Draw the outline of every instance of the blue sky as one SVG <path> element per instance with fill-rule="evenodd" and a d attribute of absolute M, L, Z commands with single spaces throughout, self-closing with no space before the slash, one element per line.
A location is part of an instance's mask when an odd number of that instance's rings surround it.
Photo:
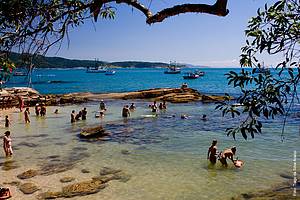
<path fill-rule="evenodd" d="M 126 61 L 130 60 L 145 61 L 159 61 L 163 62 L 176 61 L 180 63 L 188 63 L 196 65 L 202 65 L 218 67 L 223 67 L 238 66 L 238 61 L 240 53 L 240 47 L 245 44 L 245 40 L 244 31 L 251 16 L 255 16 L 258 8 L 263 7 L 265 3 L 271 4 L 275 0 L 229 0 L 228 7 L 230 13 L 225 17 L 221 17 L 205 14 L 182 14 L 178 16 L 166 19 L 164 22 L 155 24 L 150 26 L 146 24 L 143 14 L 125 5 L 114 5 L 117 9 L 117 14 L 115 20 L 103 20 L 99 19 L 97 23 L 94 23 L 90 20 L 80 27 L 70 32 L 70 42 L 69 46 L 65 43 L 58 53 L 49 52 L 49 56 L 60 56 L 68 58 L 81 59 L 92 59 L 96 58 L 106 61 Z M 195 3 L 204 3 L 213 4 L 216 0 L 152 0 L 151 8 L 156 10 L 176 4 L 184 2 Z M 275 63 L 276 58 L 263 57 L 267 65 Z M 144 0 L 144 2 L 149 2 L 149 0 Z"/>

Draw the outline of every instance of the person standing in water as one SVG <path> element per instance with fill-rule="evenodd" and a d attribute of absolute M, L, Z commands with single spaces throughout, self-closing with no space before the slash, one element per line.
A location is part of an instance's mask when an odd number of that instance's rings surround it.
<path fill-rule="evenodd" d="M 36 104 L 35 106 L 35 110 L 36 116 L 39 116 L 40 112 L 40 109 L 39 104 Z"/>
<path fill-rule="evenodd" d="M 5 127 L 8 128 L 9 128 L 9 125 L 11 125 L 10 121 L 8 117 L 8 115 L 6 115 L 5 118 Z"/>
<path fill-rule="evenodd" d="M 86 120 L 87 112 L 86 108 L 85 107 L 82 111 L 82 117 L 81 115 L 82 119 L 82 120 Z"/>
<path fill-rule="evenodd" d="M 128 105 L 125 105 L 122 110 L 122 117 L 126 117 L 126 118 L 130 116 L 130 112 L 129 107 Z"/>
<path fill-rule="evenodd" d="M 100 107 L 99 105 L 100 110 L 104 110 L 105 111 L 106 110 L 106 106 L 103 100 L 100 101 Z"/>
<path fill-rule="evenodd" d="M 22 97 L 21 96 L 17 96 L 18 99 L 20 112 L 22 112 L 24 107 L 24 101 Z"/>
<path fill-rule="evenodd" d="M 132 103 L 129 108 L 131 111 L 135 110 L 136 108 L 135 104 L 133 103 Z"/>
<path fill-rule="evenodd" d="M 72 110 L 71 117 L 71 123 L 74 123 L 76 121 L 75 118 L 75 110 Z"/>
<path fill-rule="evenodd" d="M 222 164 L 222 165 L 226 167 L 228 166 L 227 159 L 228 158 L 232 161 L 235 166 L 235 159 L 234 161 L 233 156 L 234 156 L 236 152 L 236 148 L 234 145 L 233 147 L 229 149 L 225 149 L 224 151 L 220 153 L 220 157 L 219 160 Z"/>
<path fill-rule="evenodd" d="M 207 158 L 211 163 L 212 164 L 216 164 L 217 158 L 217 152 L 218 154 L 217 149 L 217 145 L 216 147 L 217 143 L 217 140 L 213 140 L 211 145 L 208 150 L 207 154 Z"/>
<path fill-rule="evenodd" d="M 6 131 L 4 134 L 3 141 L 3 146 L 5 153 L 6 157 L 11 156 L 12 156 L 13 152 L 12 147 L 12 140 L 10 136 L 10 131 Z"/>
<path fill-rule="evenodd" d="M 29 117 L 30 113 L 29 108 L 26 108 L 24 114 L 25 119 L 25 123 L 30 123 L 30 121 Z"/>

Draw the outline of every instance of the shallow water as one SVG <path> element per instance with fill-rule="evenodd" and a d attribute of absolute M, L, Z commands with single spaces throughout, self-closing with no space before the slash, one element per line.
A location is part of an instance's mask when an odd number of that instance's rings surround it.
<path fill-rule="evenodd" d="M 25 196 L 13 186 L 14 199 L 34 199 L 39 192 L 56 191 L 66 184 L 59 183 L 59 179 L 65 176 L 75 177 L 77 181 L 87 180 L 98 175 L 101 168 L 106 166 L 122 170 L 132 177 L 128 182 L 110 181 L 108 187 L 96 194 L 74 199 L 111 199 L 116 200 L 145 199 L 150 200 L 173 199 L 228 199 L 241 193 L 268 188 L 285 180 L 278 175 L 283 172 L 292 175 L 294 150 L 300 152 L 299 122 L 297 118 L 289 118 L 285 134 L 285 140 L 281 143 L 281 119 L 265 125 L 262 134 L 246 141 L 239 136 L 236 141 L 225 135 L 224 130 L 235 122 L 231 119 L 222 118 L 220 113 L 214 110 L 215 105 L 198 103 L 182 104 L 168 104 L 168 111 L 159 113 L 158 117 L 151 117 L 151 113 L 147 107 L 150 102 L 136 101 L 137 109 L 126 122 L 121 117 L 121 107 L 131 101 L 107 101 L 108 109 L 104 119 L 94 118 L 94 113 L 98 108 L 98 104 L 92 104 L 58 107 L 60 114 L 52 114 L 56 107 L 48 107 L 46 118 L 36 117 L 31 107 L 31 125 L 25 125 L 23 121 L 23 114 L 16 112 L 11 115 L 13 125 L 11 129 L 13 139 L 14 155 L 12 159 L 19 168 L 8 171 L 0 170 L 0 183 L 17 180 L 16 175 L 29 169 L 36 169 L 46 163 L 74 163 L 75 167 L 68 171 L 47 176 L 38 176 L 29 180 L 40 186 L 42 190 L 32 195 Z M 207 150 L 213 138 L 219 140 L 218 149 L 222 150 L 233 145 L 237 146 L 237 156 L 246 162 L 242 169 L 236 169 L 232 167 L 225 169 L 220 166 L 210 167 L 206 159 Z M 77 135 L 83 127 L 92 126 L 101 124 L 113 135 L 106 141 L 97 141 L 89 142 L 79 139 Z M 85 106 L 88 111 L 88 121 L 80 121 L 73 125 L 70 124 L 70 114 L 73 109 L 77 111 Z M 208 117 L 207 121 L 199 120 L 204 112 Z M 88 169 L 92 173 L 85 174 L 81 173 L 81 169 Z M 180 119 L 181 113 L 190 116 L 185 120 Z M 0 163 L 5 162 L 5 158 L 0 157 Z M 1 127 L 0 132 L 3 133 L 6 129 Z"/>

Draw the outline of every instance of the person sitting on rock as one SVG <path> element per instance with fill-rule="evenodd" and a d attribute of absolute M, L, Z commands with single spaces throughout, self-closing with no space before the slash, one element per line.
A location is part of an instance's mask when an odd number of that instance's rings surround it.
<path fill-rule="evenodd" d="M 11 193 L 9 188 L 1 187 L 0 188 L 0 200 L 8 199 L 13 196 L 11 194 Z"/>

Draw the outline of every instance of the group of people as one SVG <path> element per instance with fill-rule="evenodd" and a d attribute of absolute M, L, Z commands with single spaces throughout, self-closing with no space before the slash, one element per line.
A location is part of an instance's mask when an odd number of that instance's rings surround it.
<path fill-rule="evenodd" d="M 35 106 L 35 110 L 36 116 L 45 116 L 46 114 L 46 107 L 44 103 L 41 103 L 41 105 L 37 104 Z"/>
<path fill-rule="evenodd" d="M 150 109 L 151 107 L 151 111 L 155 113 L 159 110 L 157 109 L 161 110 L 163 110 L 167 109 L 166 101 L 160 102 L 158 106 L 157 107 L 157 103 L 155 100 L 152 105 L 151 103 L 149 106 Z"/>
<path fill-rule="evenodd" d="M 87 118 L 86 119 L 87 115 L 87 110 L 86 108 L 82 108 L 84 109 L 80 111 L 76 114 L 75 110 L 72 110 L 71 117 L 71 123 L 73 123 L 79 120 L 86 120 Z"/>
<path fill-rule="evenodd" d="M 226 167 L 228 166 L 227 159 L 231 160 L 235 167 L 240 167 L 244 164 L 243 163 L 241 160 L 235 159 L 234 158 L 236 151 L 237 150 L 235 146 L 233 146 L 230 148 L 223 150 L 225 151 L 218 152 L 217 145 L 217 140 L 213 140 L 211 145 L 208 150 L 207 154 L 207 158 L 210 162 L 213 165 L 217 163 L 217 160 L 219 160 L 222 165 L 222 166 Z"/>

